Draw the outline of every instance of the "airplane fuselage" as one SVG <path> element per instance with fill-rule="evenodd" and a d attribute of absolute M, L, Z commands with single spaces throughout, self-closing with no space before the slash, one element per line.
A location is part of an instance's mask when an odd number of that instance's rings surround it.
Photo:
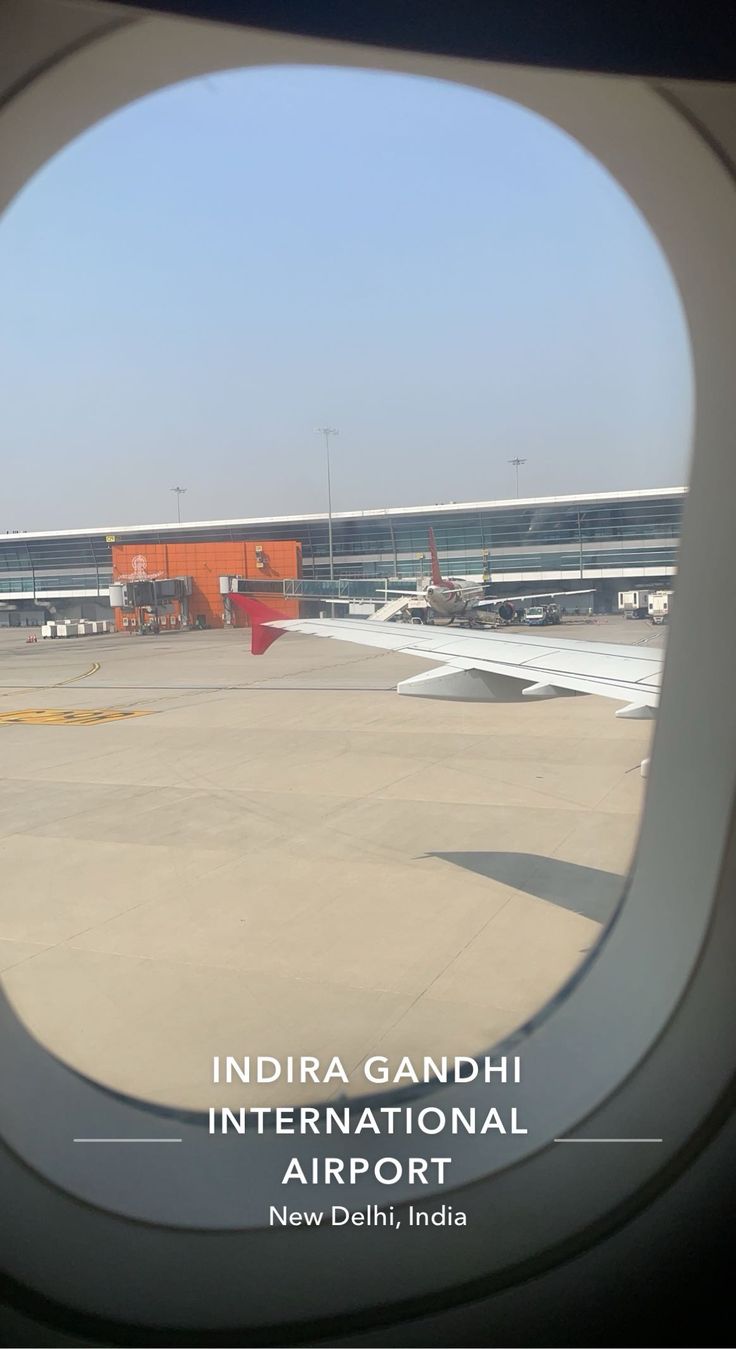
<path fill-rule="evenodd" d="M 441 584 L 430 584 L 423 594 L 430 609 L 439 616 L 445 618 L 452 618 L 464 615 L 483 597 L 483 586 L 469 588 L 467 584 L 444 579 Z"/>

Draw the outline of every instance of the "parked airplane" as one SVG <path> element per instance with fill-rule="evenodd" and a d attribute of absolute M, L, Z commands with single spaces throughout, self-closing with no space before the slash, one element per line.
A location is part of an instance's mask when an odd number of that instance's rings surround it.
<path fill-rule="evenodd" d="M 550 591 L 534 594 L 488 597 L 483 583 L 469 581 L 467 577 L 451 578 L 442 576 L 433 528 L 429 526 L 428 533 L 431 564 L 429 585 L 415 591 L 393 590 L 389 593 L 398 595 L 403 594 L 414 598 L 417 603 L 424 604 L 437 616 L 452 622 L 459 617 L 472 618 L 480 609 L 498 607 L 500 616 L 508 622 L 514 617 L 513 604 L 551 598 L 556 595 L 589 594 L 593 593 L 592 589 L 567 591 Z"/>

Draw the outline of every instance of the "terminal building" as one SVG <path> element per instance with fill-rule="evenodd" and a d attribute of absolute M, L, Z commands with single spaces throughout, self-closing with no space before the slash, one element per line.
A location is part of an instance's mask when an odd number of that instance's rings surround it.
<path fill-rule="evenodd" d="M 362 581 L 410 583 L 429 574 L 428 527 L 434 529 L 443 575 L 489 580 L 501 595 L 546 585 L 560 591 L 592 587 L 597 612 L 615 611 L 619 589 L 673 588 L 686 488 L 676 488 L 340 512 L 333 513 L 333 565 L 336 584 L 359 597 Z M 45 618 L 98 619 L 111 616 L 110 588 L 132 579 L 192 577 L 188 610 L 212 627 L 228 620 L 218 584 L 219 575 L 236 575 L 252 581 L 254 593 L 267 591 L 287 614 L 298 613 L 298 604 L 331 594 L 327 513 L 305 515 L 0 534 L 0 625 L 39 625 Z"/>

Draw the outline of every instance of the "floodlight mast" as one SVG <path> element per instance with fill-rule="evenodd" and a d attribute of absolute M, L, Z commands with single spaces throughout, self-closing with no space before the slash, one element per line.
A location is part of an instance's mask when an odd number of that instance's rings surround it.
<path fill-rule="evenodd" d="M 187 488 L 179 486 L 176 486 L 169 490 L 176 494 L 177 502 L 177 519 L 178 523 L 181 523 L 181 507 L 180 503 L 182 495 L 186 493 Z"/>
<path fill-rule="evenodd" d="M 528 461 L 524 458 L 516 457 L 509 460 L 508 462 L 515 467 L 516 481 L 516 496 L 519 497 L 519 467 Z"/>
<path fill-rule="evenodd" d="M 328 544 L 330 581 L 334 580 L 334 563 L 333 540 L 332 512 L 330 457 L 330 450 L 329 443 L 330 437 L 339 434 L 338 428 L 323 426 L 314 429 L 324 437 L 326 458 L 327 484 L 328 510 Z M 331 611 L 334 618 L 334 602 L 331 607 Z"/>

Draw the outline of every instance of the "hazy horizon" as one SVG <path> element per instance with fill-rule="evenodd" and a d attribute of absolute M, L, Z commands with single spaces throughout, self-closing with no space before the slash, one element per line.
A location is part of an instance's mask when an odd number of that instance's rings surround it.
<path fill-rule="evenodd" d="M 183 521 L 309 514 L 326 511 L 324 446 L 314 427 L 337 426 L 331 446 L 334 511 L 516 499 L 512 457 L 522 457 L 519 498 L 679 486 L 686 484 L 694 397 L 688 343 L 680 302 L 660 248 L 627 196 L 585 150 L 543 119 L 505 100 L 444 82 L 355 70 L 278 68 L 233 72 L 188 82 L 134 103 L 81 136 L 36 175 L 0 220 L 2 383 L 6 467 L 0 533 L 176 521 L 175 485 L 184 486 Z"/>

